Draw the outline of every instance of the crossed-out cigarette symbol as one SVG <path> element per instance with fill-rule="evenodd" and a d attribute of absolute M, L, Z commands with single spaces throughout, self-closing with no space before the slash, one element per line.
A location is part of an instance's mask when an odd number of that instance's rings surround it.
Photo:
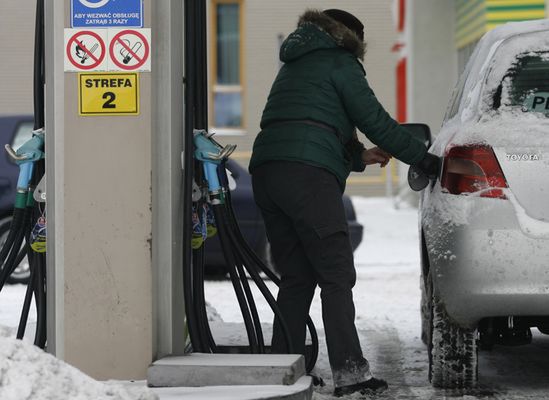
<path fill-rule="evenodd" d="M 142 33 L 136 30 L 123 30 L 115 34 L 110 41 L 109 49 L 110 59 L 115 65 L 123 70 L 136 70 L 144 66 L 148 61 L 149 53 L 150 51 L 147 37 Z M 144 30 L 150 32 L 149 30 Z"/>
<path fill-rule="evenodd" d="M 121 41 L 126 43 L 126 46 L 124 46 L 120 49 L 119 53 L 124 57 L 122 61 L 124 64 L 128 64 L 133 57 L 136 56 L 137 52 L 143 45 L 143 43 L 139 41 L 136 42 L 132 45 L 129 39 L 121 39 Z"/>

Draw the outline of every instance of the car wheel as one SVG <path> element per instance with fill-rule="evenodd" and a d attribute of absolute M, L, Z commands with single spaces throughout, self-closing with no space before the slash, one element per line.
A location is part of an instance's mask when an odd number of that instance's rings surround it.
<path fill-rule="evenodd" d="M 431 314 L 431 339 L 429 351 L 429 377 L 433 387 L 448 389 L 466 389 L 475 387 L 478 379 L 478 368 L 477 349 L 476 330 L 459 327 L 448 317 L 444 306 L 434 293 L 432 297 Z"/>
<path fill-rule="evenodd" d="M 26 256 L 21 263 L 7 279 L 5 283 L 12 284 L 27 284 L 30 278 L 30 267 Z M 6 220 L 3 220 L 0 226 L 0 249 L 3 248 L 6 241 L 10 230 L 11 222 L 11 218 L 10 218 Z"/>
<path fill-rule="evenodd" d="M 26 257 L 21 263 L 14 271 L 7 280 L 7 283 L 12 284 L 28 284 L 30 277 L 30 266 Z"/>

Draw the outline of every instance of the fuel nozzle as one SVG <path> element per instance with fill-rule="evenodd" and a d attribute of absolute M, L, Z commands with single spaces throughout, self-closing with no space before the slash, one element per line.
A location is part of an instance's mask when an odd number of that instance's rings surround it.
<path fill-rule="evenodd" d="M 223 147 L 212 138 L 213 135 L 204 130 L 194 130 L 195 158 L 203 163 L 203 167 L 208 186 L 210 197 L 216 201 L 223 201 L 222 186 L 219 180 L 218 171 L 218 167 L 226 161 L 236 148 L 236 145 L 228 145 Z"/>

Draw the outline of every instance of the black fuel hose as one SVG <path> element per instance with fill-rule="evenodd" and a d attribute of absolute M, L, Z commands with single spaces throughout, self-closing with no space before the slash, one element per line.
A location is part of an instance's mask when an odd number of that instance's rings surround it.
<path fill-rule="evenodd" d="M 46 270 L 47 266 L 46 259 L 46 253 L 37 252 L 29 247 L 28 256 L 29 265 L 34 272 L 35 278 L 29 282 L 33 287 L 33 292 L 35 301 L 37 321 L 34 344 L 41 348 L 45 348 L 47 341 L 47 309 L 46 286 Z M 31 233 L 35 223 L 42 215 L 39 205 L 32 202 L 27 208 L 31 217 L 28 222 L 28 226 L 26 231 L 27 239 L 30 243 L 31 237 Z M 32 188 L 36 186 L 43 176 L 45 172 L 45 164 L 43 160 L 40 160 L 35 163 L 35 170 L 31 182 Z"/>
<path fill-rule="evenodd" d="M 28 249 L 28 245 L 23 245 L 25 246 L 22 246 L 19 252 L 15 261 L 15 265 L 18 267 L 27 255 Z M 28 244 L 28 239 L 27 242 Z"/>
<path fill-rule="evenodd" d="M 230 190 L 226 190 L 225 196 L 230 219 L 229 224 L 234 227 L 236 240 L 235 246 L 245 251 L 247 257 L 249 261 L 248 264 L 254 266 L 256 271 L 261 271 L 278 286 L 280 286 L 280 278 L 264 264 L 264 263 L 251 248 L 245 239 L 239 227 L 232 205 L 232 200 Z M 307 325 L 311 339 L 312 349 L 310 356 L 307 359 L 307 371 L 309 372 L 313 369 L 318 357 L 319 349 L 319 343 L 318 336 L 315 325 L 309 316 L 307 320 Z M 268 296 L 271 292 L 265 287 L 267 291 L 263 296 Z M 221 176 L 222 182 L 226 177 Z M 283 320 L 279 320 L 282 324 Z"/>
<path fill-rule="evenodd" d="M 194 281 L 193 285 L 194 291 L 194 300 L 195 314 L 197 317 L 198 328 L 200 336 L 205 347 L 202 352 L 216 352 L 217 348 L 208 321 L 205 298 L 204 275 L 204 245 L 200 249 L 193 251 L 193 277 Z"/>
<path fill-rule="evenodd" d="M 251 353 L 258 353 L 258 345 L 255 330 L 250 312 L 243 288 L 236 270 L 236 262 L 230 242 L 228 229 L 225 224 L 224 207 L 221 203 L 218 205 L 213 205 L 212 207 L 216 221 L 222 221 L 217 224 L 219 238 L 228 266 L 229 274 L 243 318 L 250 346 Z"/>
<path fill-rule="evenodd" d="M 220 221 L 216 219 L 219 225 L 227 226 L 232 249 L 237 253 L 242 261 L 242 265 L 246 268 L 252 279 L 268 303 L 278 321 L 280 322 L 286 341 L 288 353 L 293 353 L 293 345 L 289 334 L 289 330 L 283 318 L 275 299 L 259 274 L 261 261 L 257 264 L 252 257 L 249 257 L 248 253 L 253 254 L 257 260 L 258 258 L 248 244 L 241 233 L 240 228 L 235 216 L 230 193 L 226 171 L 226 166 L 223 162 L 218 168 L 218 177 L 224 190 L 224 194 L 225 202 L 224 207 L 225 213 L 223 214 L 224 219 Z M 263 340 L 261 325 L 258 323 L 257 330 Z M 250 295 L 253 303 L 253 295 Z"/>
<path fill-rule="evenodd" d="M 268 303 L 274 314 L 281 326 L 287 347 L 287 351 L 290 355 L 294 352 L 294 348 L 287 325 L 284 320 L 275 299 L 259 274 L 261 268 L 262 262 L 256 263 L 253 258 L 249 256 L 249 252 L 258 260 L 257 256 L 250 247 L 242 234 L 234 212 L 228 180 L 225 161 L 218 168 L 218 178 L 223 188 L 225 201 L 226 218 L 222 221 L 222 225 L 230 227 L 229 231 L 232 247 L 240 256 L 246 269 L 254 282 Z M 260 324 L 258 327 L 262 338 L 262 330 Z M 263 266 L 264 270 L 268 268 Z"/>
<path fill-rule="evenodd" d="M 247 259 L 246 266 L 252 266 L 248 270 L 253 280 L 254 280 L 271 307 L 272 308 L 277 307 L 276 301 L 269 290 L 264 283 L 262 278 L 257 271 L 265 272 L 259 267 L 264 264 L 259 260 L 253 260 L 253 256 L 258 257 L 252 250 L 244 256 Z M 308 328 L 311 339 L 312 349 L 310 356 L 306 360 L 307 372 L 310 372 L 314 367 L 318 358 L 319 346 L 318 337 L 315 326 L 311 318 L 309 316 L 306 323 Z M 285 339 L 288 343 L 288 329 L 284 319 L 277 316 L 279 322 L 283 330 Z M 243 246 L 242 242 L 237 239 L 236 240 L 234 245 Z M 265 267 L 265 271 L 271 271 Z M 277 315 L 281 315 L 280 310 Z M 289 354 L 294 352 L 289 350 Z M 276 281 L 272 281 L 278 285 Z M 274 277 L 278 279 L 275 274 Z"/>
<path fill-rule="evenodd" d="M 193 144 L 195 122 L 196 74 L 195 56 L 196 52 L 196 45 L 194 41 L 194 36 L 197 28 L 196 13 L 196 1 L 189 0 L 184 2 L 185 37 L 184 44 L 185 59 L 184 84 L 185 106 L 184 134 L 183 138 L 185 153 L 183 169 L 184 174 L 183 179 L 183 255 L 182 259 L 184 307 L 188 331 L 193 351 L 204 352 L 206 348 L 199 331 L 199 323 L 194 305 L 193 253 L 191 248 L 192 234 L 190 227 L 192 227 L 192 198 L 194 171 L 194 159 L 193 155 L 194 143 Z"/>
<path fill-rule="evenodd" d="M 208 85 L 208 66 L 207 54 L 208 50 L 207 43 L 207 13 L 206 0 L 198 0 L 197 11 L 197 21 L 202 21 L 197 26 L 197 39 L 196 37 L 197 53 L 195 59 L 198 83 L 196 94 L 197 113 L 196 126 L 199 129 L 208 129 L 208 100 L 209 96 Z M 199 173 L 203 173 L 201 169 Z"/>
<path fill-rule="evenodd" d="M 248 280 L 247 273 L 257 286 L 269 305 L 281 327 L 286 341 L 288 354 L 295 353 L 287 325 L 275 300 L 260 274 L 260 270 L 270 277 L 279 286 L 281 281 L 273 272 L 268 269 L 250 247 L 242 235 L 232 206 L 224 164 L 218 168 L 218 173 L 223 186 L 226 202 L 216 202 L 220 199 L 215 194 L 211 199 L 213 203 L 211 207 L 215 218 L 220 243 L 226 261 L 229 274 L 237 300 L 242 315 L 251 353 L 265 353 L 265 346 L 261 323 L 258 312 Z M 214 352 L 218 350 L 211 332 L 207 316 L 204 292 L 203 260 L 193 260 L 198 262 L 190 268 L 194 319 L 188 319 L 189 331 L 194 328 L 202 346 L 206 340 L 207 344 L 203 349 Z M 312 320 L 308 318 L 307 324 L 313 345 L 313 350 L 306 363 L 307 372 L 312 371 L 318 355 L 318 337 Z M 194 251 L 193 256 L 203 256 L 202 252 Z M 198 351 L 194 341 L 193 350 Z M 185 231 L 190 232 L 190 228 Z"/>
<path fill-rule="evenodd" d="M 234 253 L 234 257 L 236 261 L 236 272 L 240 280 L 247 301 L 247 305 L 251 315 L 258 346 L 258 353 L 265 353 L 265 344 L 262 330 L 261 323 L 251 288 L 249 284 L 246 272 L 248 268 L 242 256 L 243 256 L 240 249 L 234 246 L 234 241 L 232 237 L 234 228 L 229 224 L 229 211 L 226 203 L 223 207 L 224 218 L 223 225 L 228 227 L 228 231 Z"/>
<path fill-rule="evenodd" d="M 283 331 L 287 347 L 287 351 L 290 355 L 295 351 L 289 333 L 288 327 L 282 316 L 282 314 L 278 306 L 274 297 L 259 274 L 257 268 L 246 253 L 240 253 L 241 257 L 243 258 L 246 269 L 269 305 L 280 324 Z M 233 232 L 230 236 L 232 246 L 241 249 L 241 244 L 236 237 Z"/>
<path fill-rule="evenodd" d="M 5 278 L 7 279 L 15 269 L 19 265 L 15 262 L 18 260 L 26 233 L 29 224 L 30 214 L 28 207 L 23 213 L 23 223 L 19 227 L 16 233 L 15 239 L 12 246 L 10 253 L 5 262 L 4 267 Z M 1 277 L 0 280 L 0 289 L 2 288 L 5 282 Z"/>
<path fill-rule="evenodd" d="M 265 344 L 262 330 L 261 323 L 251 288 L 249 284 L 243 264 L 244 264 L 241 260 L 241 256 L 239 253 L 237 256 L 238 261 L 236 266 L 238 275 L 245 293 L 249 309 L 251 314 L 257 341 L 258 347 L 258 351 L 260 354 L 265 352 Z"/>
<path fill-rule="evenodd" d="M 12 225 L 15 231 L 15 235 L 13 242 L 8 251 L 8 256 L 4 263 L 0 276 L 0 290 L 2 290 L 7 280 L 16 267 L 15 262 L 20 251 L 25 235 L 26 222 L 28 218 L 28 209 L 14 209 L 14 222 Z M 15 214 L 17 211 L 17 221 L 15 218 Z"/>
<path fill-rule="evenodd" d="M 39 130 L 45 128 L 45 100 L 44 96 L 45 76 L 45 60 L 44 53 L 45 49 L 44 34 L 44 0 L 37 0 L 35 31 L 34 56 L 34 86 L 33 90 L 34 96 L 34 129 Z M 47 340 L 46 307 L 46 258 L 45 253 L 37 253 L 32 250 L 28 252 L 29 265 L 36 270 L 34 279 L 28 284 L 33 285 L 33 288 L 37 311 L 37 324 L 34 343 L 41 348 L 45 348 Z M 36 161 L 31 182 L 32 188 L 35 188 L 45 174 L 45 160 Z M 32 203 L 32 221 L 36 221 L 41 215 L 38 204 Z M 27 234 L 29 237 L 34 224 L 30 222 L 27 228 Z"/>
<path fill-rule="evenodd" d="M 45 70 L 44 61 L 44 0 L 37 0 L 36 14 L 35 19 L 34 61 L 33 78 L 34 119 L 34 129 L 37 130 L 43 128 L 45 119 L 44 114 L 45 105 L 44 96 L 44 74 Z"/>
<path fill-rule="evenodd" d="M 33 296 L 33 284 L 29 283 L 26 289 L 25 297 L 21 314 L 17 332 L 17 339 L 23 339 L 25 332 Z M 33 282 L 35 278 L 35 269 L 31 265 L 29 258 L 29 263 L 30 273 L 29 282 Z M 27 245 L 21 250 L 20 254 L 26 255 L 28 251 L 27 250 L 29 241 L 27 239 Z M 29 256 L 30 258 L 30 251 Z"/>
<path fill-rule="evenodd" d="M 36 269 L 34 291 L 35 300 L 37 311 L 37 325 L 35 335 L 34 344 L 40 348 L 44 348 L 46 344 L 47 320 L 45 277 L 45 253 L 35 253 L 30 257 L 37 259 L 35 263 L 37 267 Z"/>
<path fill-rule="evenodd" d="M 196 83 L 194 93 L 194 128 L 199 129 L 208 129 L 208 102 L 207 57 L 206 0 L 198 0 L 195 4 L 194 9 L 195 21 L 201 21 L 195 24 L 195 53 L 193 58 Z M 193 251 L 193 282 L 195 312 L 198 330 L 201 340 L 202 351 L 215 352 L 217 348 L 210 329 L 207 316 L 204 289 L 204 264 L 205 256 L 204 245 L 198 249 Z M 200 186 L 205 186 L 204 175 L 201 163 L 195 160 L 194 171 L 193 175 L 196 183 Z M 204 211 L 203 208 L 205 200 L 201 199 L 195 205 L 197 211 L 199 215 Z"/>
<path fill-rule="evenodd" d="M 12 216 L 12 220 L 10 226 L 10 230 L 7 238 L 0 252 L 0 264 L 2 267 L 2 272 L 4 269 L 4 262 L 8 256 L 12 248 L 18 232 L 21 228 L 23 224 L 25 209 L 21 208 L 15 208 Z"/>
<path fill-rule="evenodd" d="M 16 338 L 21 340 L 24 337 L 28 320 L 31 305 L 34 292 L 33 287 L 35 286 L 31 282 L 27 285 L 24 301 L 19 323 Z M 35 269 L 31 267 L 30 272 L 30 282 L 34 281 L 35 277 Z"/>

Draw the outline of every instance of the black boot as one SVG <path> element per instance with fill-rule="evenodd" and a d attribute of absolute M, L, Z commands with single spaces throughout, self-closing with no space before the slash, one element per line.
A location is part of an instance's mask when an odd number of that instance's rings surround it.
<path fill-rule="evenodd" d="M 336 387 L 334 391 L 334 397 L 340 397 L 351 394 L 356 392 L 360 392 L 362 394 L 375 394 L 380 393 L 384 391 L 388 388 L 387 382 L 381 379 L 371 378 L 369 380 L 355 384 L 346 386 Z"/>

